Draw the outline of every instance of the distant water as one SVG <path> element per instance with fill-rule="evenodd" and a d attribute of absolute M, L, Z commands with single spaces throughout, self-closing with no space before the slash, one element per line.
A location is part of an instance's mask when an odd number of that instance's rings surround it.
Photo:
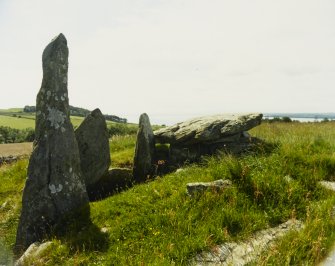
<path fill-rule="evenodd" d="M 314 118 L 298 117 L 291 117 L 289 118 L 293 121 L 306 122 L 320 122 L 324 120 L 324 118 Z M 275 117 L 271 116 L 264 116 L 264 118 L 272 119 Z M 334 121 L 331 119 L 329 119 L 329 121 Z"/>

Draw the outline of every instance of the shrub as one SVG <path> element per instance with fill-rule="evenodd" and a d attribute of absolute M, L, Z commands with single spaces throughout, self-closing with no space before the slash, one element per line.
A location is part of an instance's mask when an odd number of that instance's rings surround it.
<path fill-rule="evenodd" d="M 30 128 L 21 130 L 8 127 L 0 126 L 0 143 L 15 143 L 26 142 L 30 142 L 34 140 L 35 136 L 34 130 Z"/>
<path fill-rule="evenodd" d="M 108 132 L 109 130 L 109 135 L 110 137 L 115 136 L 119 136 L 132 135 L 136 134 L 138 129 L 137 125 L 133 125 L 121 123 L 115 123 L 110 126 Z"/>

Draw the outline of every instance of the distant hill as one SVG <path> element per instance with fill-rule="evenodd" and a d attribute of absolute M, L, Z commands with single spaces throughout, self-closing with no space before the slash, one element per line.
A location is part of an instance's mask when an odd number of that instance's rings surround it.
<path fill-rule="evenodd" d="M 70 105 L 70 115 L 73 116 L 85 117 L 89 114 L 92 112 L 90 110 L 78 107 L 75 107 Z M 127 123 L 127 119 L 125 118 L 121 118 L 115 115 L 104 114 L 106 120 L 121 123 Z M 31 113 L 36 111 L 36 107 L 34 106 L 29 106 L 27 105 L 23 108 L 23 112 L 27 113 Z"/>

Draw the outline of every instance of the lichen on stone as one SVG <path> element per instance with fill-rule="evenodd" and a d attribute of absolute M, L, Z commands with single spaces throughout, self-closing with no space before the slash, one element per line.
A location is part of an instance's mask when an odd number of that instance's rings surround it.
<path fill-rule="evenodd" d="M 47 119 L 48 120 L 50 121 L 51 125 L 51 127 L 54 127 L 56 129 L 60 128 L 63 124 L 65 120 L 66 116 L 64 113 L 54 108 L 52 108 L 48 107 L 48 111 L 49 113 Z"/>
<path fill-rule="evenodd" d="M 51 91 L 47 91 L 46 96 L 47 94 L 47 99 L 48 101 L 51 95 Z"/>
<path fill-rule="evenodd" d="M 54 194 L 62 191 L 63 187 L 62 184 L 59 184 L 58 187 L 53 184 L 49 184 L 49 189 L 52 195 L 53 194 Z"/>

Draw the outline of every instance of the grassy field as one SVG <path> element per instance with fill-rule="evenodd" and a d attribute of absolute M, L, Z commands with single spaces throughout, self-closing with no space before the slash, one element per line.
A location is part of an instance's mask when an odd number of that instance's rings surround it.
<path fill-rule="evenodd" d="M 0 110 L 0 126 L 5 126 L 18 129 L 34 128 L 35 126 L 35 113 L 31 113 L 31 114 L 22 112 L 22 109 L 16 108 L 11 108 L 13 109 Z M 72 116 L 71 117 L 70 116 L 71 120 L 72 123 L 75 128 L 79 126 L 84 119 L 84 117 Z M 106 121 L 107 125 L 108 126 L 116 124 L 119 124 L 111 121 Z"/>
<path fill-rule="evenodd" d="M 306 225 L 302 231 L 293 232 L 276 242 L 276 245 L 262 255 L 253 265 L 315 265 L 327 254 L 335 240 L 335 220 L 333 216 L 333 206 L 335 206 L 335 195 L 318 184 L 319 180 L 335 180 L 335 123 L 265 123 L 251 131 L 251 134 L 265 140 L 266 144 L 260 146 L 254 151 L 239 157 L 224 154 L 204 159 L 201 164 L 185 166 L 182 171 L 158 177 L 154 180 L 134 187 L 128 190 L 100 201 L 90 203 L 91 210 L 90 221 L 80 221 L 76 216 L 66 232 L 56 233 L 52 238 L 53 244 L 34 265 L 185 265 L 194 255 L 203 250 L 213 249 L 218 244 L 228 241 L 235 241 L 247 239 L 256 231 L 277 225 L 291 218 L 299 219 Z M 0 247 L 7 255 L 0 255 L 0 264 L 10 260 L 8 254 L 13 246 L 20 208 L 21 194 L 26 175 L 27 161 L 21 161 L 13 165 L 0 168 L 0 207 L 0 228 Z M 220 180 L 219 178 L 232 180 L 233 186 L 220 193 L 205 193 L 202 197 L 190 198 L 185 191 L 187 182 Z M 134 142 L 134 137 L 111 138 L 111 153 L 116 165 L 129 165 L 132 161 Z"/>
<path fill-rule="evenodd" d="M 16 143 L 4 144 L 0 144 L 0 157 L 16 156 L 21 156 L 30 155 L 30 154 L 32 150 L 32 142 L 26 142 L 24 143 Z"/>
<path fill-rule="evenodd" d="M 35 114 L 29 115 L 26 114 L 18 115 L 16 117 L 7 115 L 1 115 L 0 113 L 0 126 L 7 126 L 13 128 L 19 129 L 34 128 L 35 126 Z M 84 119 L 83 117 L 71 116 L 71 121 L 73 125 L 75 128 L 79 126 Z M 114 122 L 108 121 L 107 120 L 107 125 L 114 124 Z"/>

